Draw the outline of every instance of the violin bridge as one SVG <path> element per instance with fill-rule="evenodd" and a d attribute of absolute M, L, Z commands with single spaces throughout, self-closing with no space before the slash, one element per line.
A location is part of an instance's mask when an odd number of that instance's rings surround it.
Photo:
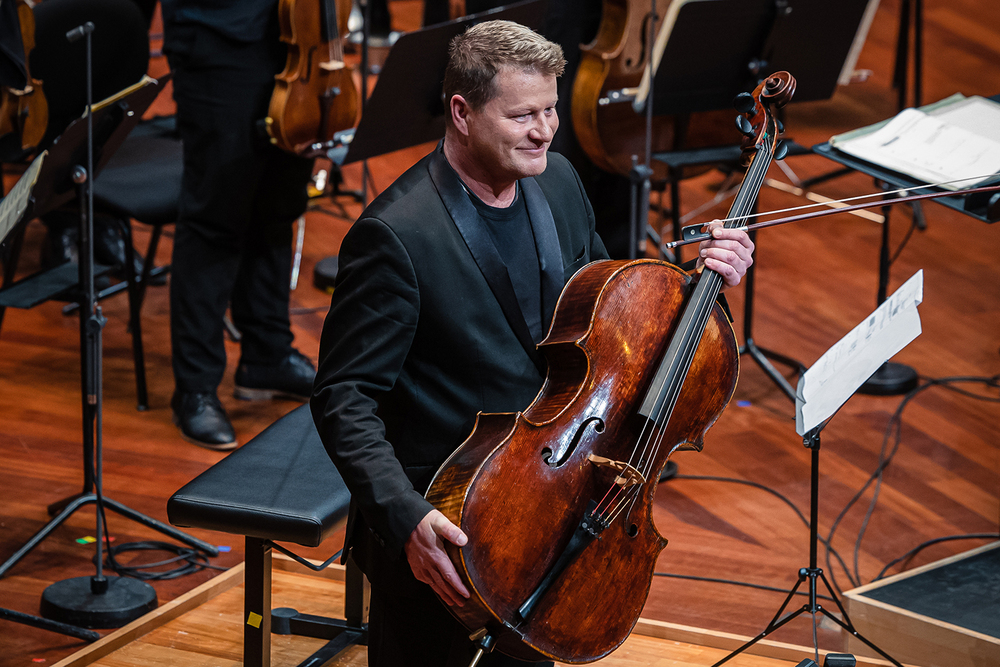
<path fill-rule="evenodd" d="M 616 461 L 593 454 L 589 454 L 588 460 L 596 466 L 610 468 L 619 473 L 614 482 L 617 485 L 623 487 L 645 483 L 645 479 L 641 473 L 634 467 L 622 461 Z"/>
<path fill-rule="evenodd" d="M 335 60 L 332 60 L 319 63 L 319 68 L 329 71 L 337 71 L 345 68 L 346 66 L 344 61 Z"/>

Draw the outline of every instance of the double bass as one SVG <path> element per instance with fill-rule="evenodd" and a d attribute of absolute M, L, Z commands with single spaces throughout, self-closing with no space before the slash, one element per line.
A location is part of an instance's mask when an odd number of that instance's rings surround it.
<path fill-rule="evenodd" d="M 716 300 L 723 283 L 721 275 L 705 268 L 698 279 L 663 261 L 645 259 L 595 262 L 583 268 L 564 286 L 547 337 L 539 344 L 548 362 L 548 374 L 538 395 L 522 414 L 479 414 L 471 436 L 440 466 L 425 497 L 470 538 L 462 548 L 445 541 L 446 549 L 471 597 L 463 606 L 448 608 L 470 631 L 489 638 L 485 644 L 513 657 L 531 661 L 553 659 L 568 663 L 592 662 L 608 654 L 626 640 L 647 599 L 657 557 L 667 542 L 653 524 L 652 505 L 659 474 L 673 451 L 702 449 L 705 431 L 716 421 L 735 391 L 739 354 L 732 326 Z M 749 167 L 725 226 L 736 226 L 751 216 L 757 193 L 776 149 L 778 128 L 767 106 L 787 102 L 795 88 L 794 78 L 782 71 L 769 77 L 743 105 L 747 122 L 744 155 Z"/>
<path fill-rule="evenodd" d="M 32 78 L 28 58 L 35 45 L 35 24 L 32 9 L 24 0 L 17 0 L 16 8 L 25 58 L 27 81 L 24 89 L 19 90 L 4 86 L 0 92 L 0 136 L 14 131 L 20 137 L 21 149 L 27 151 L 34 148 L 43 140 L 48 124 L 48 105 L 42 87 L 42 81 Z"/>
<path fill-rule="evenodd" d="M 352 69 L 344 61 L 342 36 L 346 34 L 352 0 L 279 0 L 279 19 L 282 41 L 288 43 L 288 56 L 283 71 L 277 75 L 265 123 L 272 142 L 284 151 L 303 155 L 313 144 L 332 141 L 334 133 L 354 126 L 358 113 L 358 92 L 354 82 Z"/>

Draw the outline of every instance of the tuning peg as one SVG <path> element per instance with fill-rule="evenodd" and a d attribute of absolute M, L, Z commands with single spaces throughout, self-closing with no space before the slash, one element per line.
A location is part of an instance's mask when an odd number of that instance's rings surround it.
<path fill-rule="evenodd" d="M 736 125 L 739 131 L 744 135 L 749 137 L 755 134 L 753 127 L 747 118 L 741 114 L 736 117 Z"/>
<path fill-rule="evenodd" d="M 779 141 L 776 146 L 773 158 L 776 160 L 781 160 L 785 158 L 787 154 L 788 150 L 788 144 L 784 141 Z"/>
<path fill-rule="evenodd" d="M 751 94 L 746 92 L 742 92 L 735 97 L 733 104 L 735 109 L 741 113 L 746 114 L 753 113 L 756 109 L 756 102 Z"/>
<path fill-rule="evenodd" d="M 775 117 L 776 126 L 779 134 L 785 133 L 784 132 L 784 126 L 781 120 L 776 118 Z"/>

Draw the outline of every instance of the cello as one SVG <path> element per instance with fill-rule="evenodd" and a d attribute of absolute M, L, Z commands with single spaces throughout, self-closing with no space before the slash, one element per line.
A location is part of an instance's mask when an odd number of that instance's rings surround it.
<path fill-rule="evenodd" d="M 351 0 L 279 0 L 279 18 L 282 41 L 288 43 L 288 54 L 284 70 L 275 76 L 276 81 L 265 122 L 272 143 L 285 151 L 301 155 L 313 144 L 331 141 L 335 132 L 352 127 L 358 116 L 358 94 L 352 71 L 344 62 L 342 35 L 347 33 L 347 21 L 351 7 Z"/>
<path fill-rule="evenodd" d="M 734 331 L 716 300 L 724 279 L 707 268 L 698 279 L 658 259 L 591 262 L 567 283 L 559 299 L 547 337 L 539 344 L 548 361 L 548 374 L 536 398 L 522 414 L 479 414 L 470 437 L 439 467 L 425 497 L 470 538 L 466 546 L 444 545 L 471 597 L 450 612 L 481 639 L 480 650 L 493 648 L 518 659 L 586 663 L 607 655 L 626 639 L 646 602 L 657 557 L 667 542 L 652 522 L 652 507 L 658 476 L 673 451 L 702 449 L 705 432 L 717 419 L 735 391 L 739 356 Z M 743 144 L 748 171 L 725 224 L 734 227 L 752 214 L 758 190 L 777 147 L 778 127 L 767 106 L 787 102 L 795 88 L 794 78 L 782 71 L 765 80 L 749 99 L 740 100 L 750 127 Z"/>
<path fill-rule="evenodd" d="M 15 131 L 20 138 L 22 150 L 27 151 L 33 149 L 43 140 L 48 124 L 48 105 L 42 87 L 42 81 L 32 78 L 28 59 L 35 46 L 35 24 L 32 9 L 24 0 L 18 0 L 16 8 L 25 58 L 26 82 L 25 88 L 20 91 L 6 86 L 0 92 L 0 136 Z"/>

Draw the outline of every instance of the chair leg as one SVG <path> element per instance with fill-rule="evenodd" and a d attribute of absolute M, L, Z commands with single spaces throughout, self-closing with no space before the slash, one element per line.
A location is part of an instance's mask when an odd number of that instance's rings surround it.
<path fill-rule="evenodd" d="M 163 230 L 162 225 L 154 225 L 152 231 L 150 239 L 143 264 L 142 274 L 139 281 L 138 290 L 138 300 L 140 312 L 147 288 L 153 270 L 155 257 Z"/>
<path fill-rule="evenodd" d="M 126 219 L 116 219 L 122 232 L 125 248 L 125 262 L 124 271 L 128 288 L 130 317 L 129 322 L 129 328 L 131 332 L 137 394 L 137 410 L 144 411 L 148 409 L 148 397 L 141 327 L 141 300 L 140 287 L 135 272 L 135 254 L 130 221 Z M 144 265 L 143 274 L 147 274 L 147 269 Z"/>
<path fill-rule="evenodd" d="M 270 667 L 271 606 L 271 548 L 268 541 L 247 536 L 245 540 L 244 629 L 243 655 L 245 667 Z"/>
<path fill-rule="evenodd" d="M 10 242 L 3 254 L 3 260 L 4 264 L 2 282 L 0 288 L 5 287 L 13 282 L 19 260 L 27 224 L 22 224 L 10 237 Z M 6 309 L 0 305 L 0 328 L 2 325 Z"/>

